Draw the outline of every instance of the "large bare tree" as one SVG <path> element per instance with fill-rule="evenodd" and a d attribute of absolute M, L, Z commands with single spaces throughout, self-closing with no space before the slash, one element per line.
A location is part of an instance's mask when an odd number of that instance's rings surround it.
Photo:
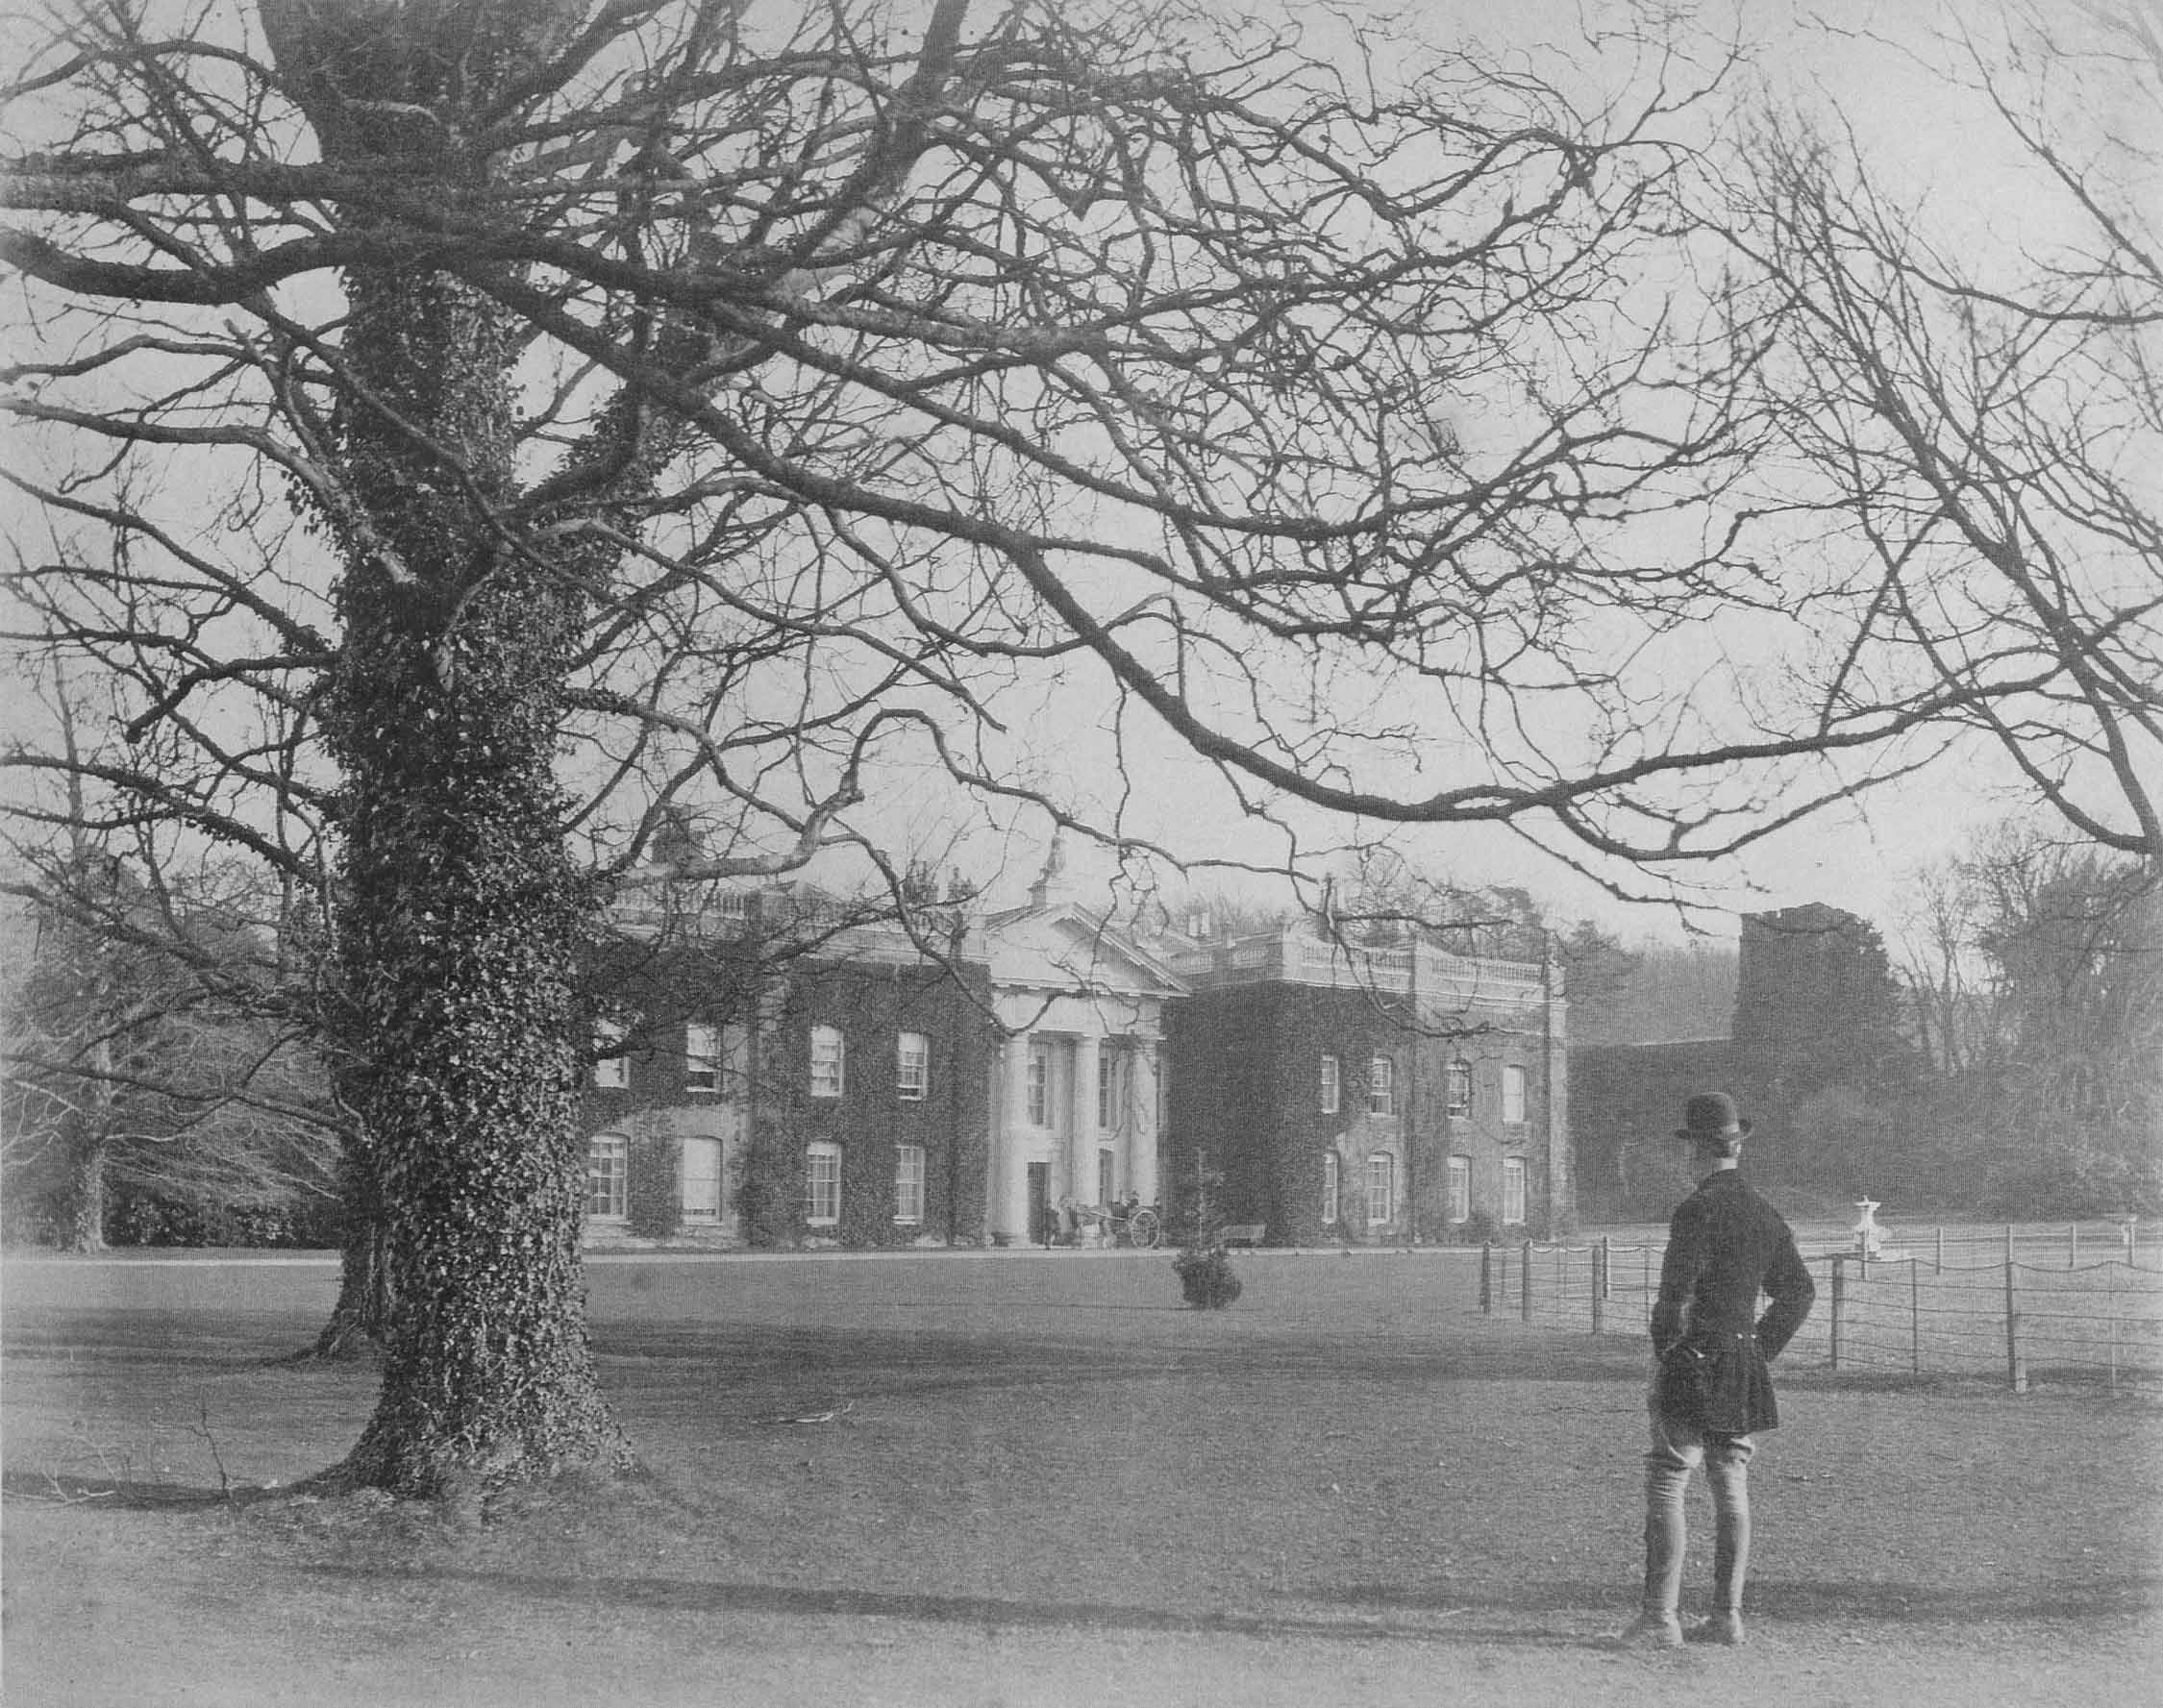
<path fill-rule="evenodd" d="M 1185 4 L 692 0 L 261 0 L 249 11 L 146 0 L 54 0 L 14 73 L 0 257 L 18 276 L 12 481 L 45 532 L 17 529 L 15 636 L 112 683 L 125 712 L 73 760 L 24 733 L 12 759 L 26 791 L 68 769 L 148 821 L 220 843 L 333 897 L 327 1049 L 357 1134 L 349 1163 L 398 1302 L 380 1404 L 342 1474 L 418 1494 L 620 1462 L 628 1450 L 597 1386 L 580 1308 L 579 953 L 663 825 L 695 815 L 709 852 L 673 876 L 777 873 L 841 853 L 894 881 L 911 812 L 1023 809 L 1126 847 L 1146 775 L 1081 787 L 1041 747 L 1191 754 L 1181 789 L 1250 813 L 1255 862 L 1285 861 L 1308 808 L 1400 824 L 1506 824 L 1579 858 L 1676 862 L 1728 850 L 1854 783 L 1853 769 L 1797 786 L 1816 756 L 1927 728 L 1944 697 L 1777 701 L 1702 648 L 1704 624 L 1741 612 L 1775 648 L 1797 614 L 1709 509 L 1743 448 L 1730 413 L 1753 354 L 1689 287 L 1678 115 L 1703 79 L 1651 36 L 1623 33 L 1558 87 L 1531 69 L 1346 30 L 1322 52 Z"/>
<path fill-rule="evenodd" d="M 1752 387 L 1771 428 L 1756 481 L 1762 546 L 1816 566 L 1793 589 L 1824 609 L 1836 705 L 1936 693 L 1957 723 L 2010 760 L 2029 797 L 2084 839 L 2115 854 L 2163 862 L 2163 41 L 2141 0 L 2101 0 L 2076 8 L 2005 7 L 1944 40 L 1877 42 L 1881 57 L 1970 129 L 1974 177 L 1925 187 L 1894 151 L 1858 134 L 1836 112 L 1792 114 L 1758 126 L 1733 177 L 1727 235 L 1740 255 L 1751 331 L 1770 348 Z"/>

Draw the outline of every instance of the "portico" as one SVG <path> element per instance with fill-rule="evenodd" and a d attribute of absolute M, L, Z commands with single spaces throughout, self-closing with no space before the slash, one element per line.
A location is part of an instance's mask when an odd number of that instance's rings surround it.
<path fill-rule="evenodd" d="M 987 1182 L 987 1231 L 998 1245 L 1021 1245 L 1040 1239 L 1045 1208 L 1110 1203 L 1131 1193 L 1151 1204 L 1159 1193 L 1157 1140 L 1163 1080 L 1161 1005 L 1183 988 L 1172 974 L 1131 937 L 1083 908 L 1049 895 L 1055 862 L 1032 891 L 1030 905 L 990 916 L 983 933 L 996 1013 L 1006 1036 L 999 1055 Z"/>

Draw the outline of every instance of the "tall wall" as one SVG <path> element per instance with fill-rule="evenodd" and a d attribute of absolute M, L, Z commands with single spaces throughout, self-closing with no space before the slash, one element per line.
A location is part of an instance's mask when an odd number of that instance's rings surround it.
<path fill-rule="evenodd" d="M 1546 1053 L 1562 1039 L 1470 1013 L 1458 1017 L 1461 1036 L 1413 1027 L 1406 1000 L 1364 991 L 1261 979 L 1200 989 L 1166 1009 L 1172 1062 L 1164 1154 L 1167 1177 L 1190 1192 L 1198 1151 L 1223 1175 L 1226 1219 L 1267 1224 L 1269 1244 L 1441 1241 L 1452 1236 L 1449 1168 L 1453 1155 L 1467 1159 L 1470 1212 L 1503 1225 L 1505 1158 L 1518 1158 L 1525 1170 L 1525 1216 L 1509 1225 L 1545 1232 L 1574 1215 L 1566 1142 L 1547 1113 L 1551 1097 L 1560 1113 L 1568 1089 Z M 1373 1157 L 1390 1159 L 1395 1214 L 1379 1225 L 1366 1220 L 1368 1168 Z M 1370 1106 L 1370 1062 L 1380 1053 L 1392 1060 L 1393 1109 L 1380 1114 Z M 1504 1071 L 1513 1065 L 1525 1071 L 1525 1119 L 1505 1125 L 1502 1118 Z M 1449 1112 L 1450 1067 L 1458 1059 L 1471 1069 L 1471 1113 Z M 1324 1222 L 1326 1157 L 1333 1150 L 1338 1159 L 1339 1202 L 1335 1223 Z M 1323 1056 L 1339 1063 L 1338 1108 L 1323 1108 Z"/>

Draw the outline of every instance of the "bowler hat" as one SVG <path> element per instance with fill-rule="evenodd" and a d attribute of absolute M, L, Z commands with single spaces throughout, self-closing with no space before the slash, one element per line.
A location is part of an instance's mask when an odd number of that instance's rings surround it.
<path fill-rule="evenodd" d="M 1752 1123 L 1738 1117 L 1734 1100 L 1726 1093 L 1709 1093 L 1691 1097 L 1685 1104 L 1685 1125 L 1677 1130 L 1677 1137 L 1697 1140 L 1733 1139 L 1747 1136 L 1752 1129 Z"/>

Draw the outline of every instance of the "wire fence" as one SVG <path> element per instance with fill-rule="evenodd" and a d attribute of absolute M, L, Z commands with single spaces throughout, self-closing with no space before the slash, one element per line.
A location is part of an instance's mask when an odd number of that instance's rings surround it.
<path fill-rule="evenodd" d="M 1818 1282 L 1818 1300 L 1781 1362 L 1814 1362 L 1835 1371 L 1883 1374 L 1982 1376 L 2022 1393 L 2033 1382 L 2078 1383 L 2119 1392 L 2163 1396 L 2163 1266 L 2139 1247 L 2129 1225 L 2081 1227 L 1932 1230 L 1840 1250 L 1822 1241 L 1799 1241 Z M 1548 1327 L 1643 1336 L 1649 1332 L 1664 1245 L 1601 1239 L 1587 1245 L 1523 1244 L 1483 1248 L 1480 1280 L 1481 1309 Z"/>

